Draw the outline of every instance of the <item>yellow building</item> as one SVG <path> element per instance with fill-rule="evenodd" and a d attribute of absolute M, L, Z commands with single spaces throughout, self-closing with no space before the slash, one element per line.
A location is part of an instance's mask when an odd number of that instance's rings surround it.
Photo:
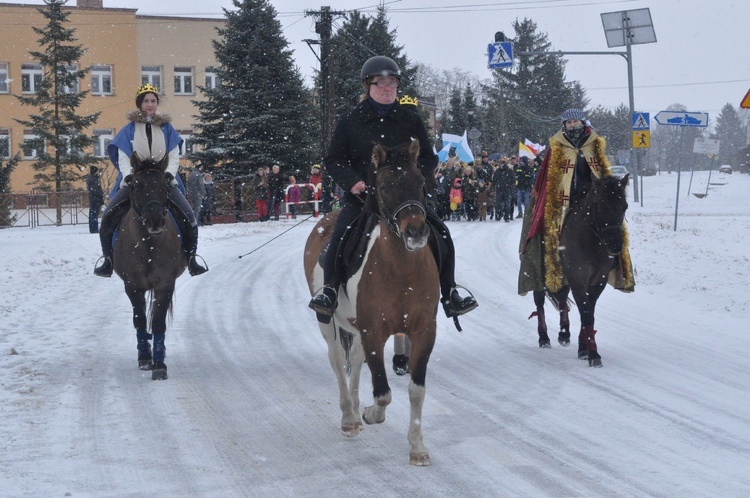
<path fill-rule="evenodd" d="M 212 42 L 217 36 L 216 28 L 225 27 L 224 19 L 185 18 L 137 15 L 136 9 L 103 8 L 101 0 L 77 0 L 76 7 L 63 7 L 69 14 L 67 27 L 74 29 L 75 43 L 83 46 L 85 53 L 78 62 L 81 68 L 92 67 L 91 71 L 84 80 L 79 80 L 79 90 L 90 90 L 78 110 L 82 116 L 102 112 L 95 125 L 86 133 L 96 138 L 96 145 L 90 153 L 102 157 L 102 166 L 113 169 L 106 157 L 107 144 L 126 122 L 125 113 L 135 108 L 134 97 L 136 88 L 146 81 L 160 89 L 161 110 L 172 115 L 174 126 L 186 140 L 183 154 L 190 149 L 190 135 L 197 110 L 191 101 L 203 99 L 197 86 L 215 86 L 216 78 L 210 69 L 216 65 Z M 17 152 L 21 152 L 23 159 L 11 176 L 11 191 L 24 192 L 34 188 L 32 163 L 36 152 L 21 145 L 30 135 L 13 118 L 25 119 L 39 110 L 21 105 L 15 95 L 32 94 L 42 75 L 42 66 L 30 56 L 29 51 L 39 51 L 38 36 L 31 26 L 44 27 L 47 21 L 35 5 L 0 3 L 0 96 L 0 159 L 3 163 Z"/>

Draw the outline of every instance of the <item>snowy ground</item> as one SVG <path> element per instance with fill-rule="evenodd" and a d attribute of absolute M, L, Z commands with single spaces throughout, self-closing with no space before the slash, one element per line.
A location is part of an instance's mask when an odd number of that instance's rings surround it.
<path fill-rule="evenodd" d="M 408 466 L 408 379 L 390 375 L 394 396 L 385 424 L 367 427 L 356 439 L 344 439 L 339 433 L 338 391 L 312 311 L 302 272 L 302 250 L 312 219 L 244 258 L 238 258 L 294 226 L 292 221 L 214 226 L 202 229 L 200 251 L 212 268 L 205 276 L 179 278 L 173 320 L 167 335 L 169 381 L 155 382 L 136 368 L 136 351 L 129 304 L 120 279 L 99 279 L 90 273 L 99 254 L 97 238 L 84 226 L 0 229 L 0 496 L 165 496 L 463 496 L 673 496 L 737 497 L 750 495 L 750 369 L 747 352 L 750 309 L 750 176 L 713 174 L 706 199 L 687 194 L 689 175 L 682 175 L 677 231 L 673 231 L 677 174 L 644 178 L 644 206 L 631 201 L 628 219 L 638 283 L 634 295 L 606 289 L 597 308 L 597 340 L 605 367 L 595 370 L 576 358 L 576 348 L 538 349 L 532 298 L 516 295 L 520 222 L 451 223 L 458 252 L 458 280 L 476 294 L 481 306 L 462 320 L 464 333 L 457 333 L 449 320 L 439 317 L 437 343 L 429 367 L 423 425 L 433 465 L 425 469 Z M 692 192 L 705 192 L 707 174 L 695 173 Z M 370 405 L 369 373 L 364 373 L 362 402 Z"/>

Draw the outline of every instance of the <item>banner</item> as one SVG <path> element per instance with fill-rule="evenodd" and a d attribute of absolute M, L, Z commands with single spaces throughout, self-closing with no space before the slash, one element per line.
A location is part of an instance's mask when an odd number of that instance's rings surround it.
<path fill-rule="evenodd" d="M 448 151 L 455 146 L 455 153 L 459 160 L 463 162 L 469 163 L 474 161 L 474 157 L 468 143 L 467 135 L 467 131 L 465 130 L 462 136 L 455 135 L 446 133 L 442 134 L 443 148 L 440 153 L 447 149 Z M 447 151 L 445 154 L 447 159 Z"/>

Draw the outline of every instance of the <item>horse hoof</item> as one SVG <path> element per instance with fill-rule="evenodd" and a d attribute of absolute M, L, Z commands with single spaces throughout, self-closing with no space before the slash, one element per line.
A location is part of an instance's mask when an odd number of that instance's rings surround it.
<path fill-rule="evenodd" d="M 589 359 L 589 366 L 592 367 L 600 368 L 603 366 L 602 363 L 601 359 L 597 359 L 599 358 L 595 359 Z"/>
<path fill-rule="evenodd" d="M 410 465 L 419 466 L 431 466 L 431 461 L 428 453 L 424 452 L 425 453 L 410 453 L 409 457 L 409 461 Z"/>
<path fill-rule="evenodd" d="M 562 346 L 567 348 L 570 344 L 570 334 L 560 333 L 558 337 L 558 343 Z"/>
<path fill-rule="evenodd" d="M 361 424 L 356 424 L 354 425 L 342 425 L 341 430 L 343 436 L 348 437 L 355 437 L 361 432 L 363 428 Z"/>
<path fill-rule="evenodd" d="M 147 371 L 152 369 L 152 365 L 153 363 L 151 359 L 139 359 L 138 362 L 138 366 L 139 370 Z"/>
<path fill-rule="evenodd" d="M 586 351 L 579 351 L 578 354 L 578 359 L 581 360 L 587 360 L 588 358 L 588 352 Z"/>
<path fill-rule="evenodd" d="M 162 362 L 157 362 L 152 365 L 151 369 L 152 373 L 152 380 L 167 380 L 167 369 L 166 365 Z"/>
<path fill-rule="evenodd" d="M 551 344 L 549 340 L 543 341 L 540 340 L 539 343 L 539 347 L 542 348 L 551 348 Z"/>

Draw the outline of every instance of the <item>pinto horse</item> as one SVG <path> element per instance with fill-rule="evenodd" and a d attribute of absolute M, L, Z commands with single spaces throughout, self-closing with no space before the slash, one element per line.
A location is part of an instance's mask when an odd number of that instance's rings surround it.
<path fill-rule="evenodd" d="M 626 191 L 629 175 L 620 179 L 610 176 L 594 180 L 591 189 L 579 200 L 571 204 L 562 228 L 559 247 L 564 278 L 568 283 L 556 293 L 547 291 L 547 295 L 561 314 L 561 329 L 558 339 L 561 345 L 567 346 L 570 338 L 569 323 L 567 319 L 568 307 L 568 286 L 579 310 L 581 325 L 578 341 L 578 359 L 588 359 L 589 366 L 601 367 L 602 363 L 595 339 L 594 318 L 596 303 L 608 281 L 610 271 L 616 268 L 618 257 L 623 249 L 623 223 L 627 208 Z M 539 336 L 540 347 L 549 347 L 549 338 L 546 333 L 546 324 L 542 333 L 543 311 L 540 315 Z M 538 291 L 534 295 L 538 313 L 540 307 Z"/>
<path fill-rule="evenodd" d="M 176 279 L 183 273 L 187 265 L 187 258 L 181 247 L 181 240 L 176 223 L 168 211 L 169 199 L 168 179 L 165 175 L 168 157 L 159 163 L 139 160 L 134 153 L 131 159 L 133 175 L 130 185 L 130 207 L 119 226 L 113 257 L 114 270 L 122 279 L 133 309 L 133 323 L 136 330 L 139 369 L 152 371 L 152 380 L 167 380 L 167 368 L 165 362 L 165 338 L 167 313 L 171 313 Z M 148 314 L 146 307 L 146 293 L 149 293 Z M 149 340 L 153 340 L 153 351 Z"/>
<path fill-rule="evenodd" d="M 385 419 L 386 408 L 392 399 L 384 362 L 384 347 L 391 334 L 404 333 L 411 339 L 409 396 L 410 402 L 410 423 L 407 437 L 410 445 L 409 461 L 411 465 L 426 466 L 432 464 L 422 436 L 422 411 L 425 395 L 425 382 L 427 365 L 436 338 L 436 315 L 440 297 L 438 268 L 429 243 L 431 231 L 426 219 L 425 196 L 425 179 L 418 168 L 419 142 L 415 141 L 392 148 L 379 145 L 374 147 L 368 178 L 368 193 L 363 216 L 378 216 L 379 220 L 370 234 L 363 261 L 358 271 L 338 288 L 338 306 L 329 324 L 319 323 L 321 332 L 327 343 L 330 362 L 338 381 L 342 414 L 341 427 L 344 436 L 356 436 L 363 428 L 362 422 L 369 424 L 382 423 Z M 331 236 L 338 212 L 333 212 L 317 223 L 307 241 L 304 258 L 305 273 L 312 296 L 323 284 L 323 271 L 318 261 Z M 359 380 L 363 361 L 367 362 L 372 377 L 374 404 L 359 414 Z"/>

